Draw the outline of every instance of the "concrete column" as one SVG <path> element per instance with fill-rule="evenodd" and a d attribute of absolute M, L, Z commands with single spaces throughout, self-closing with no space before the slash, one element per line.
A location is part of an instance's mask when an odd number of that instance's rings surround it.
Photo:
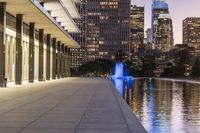
<path fill-rule="evenodd" d="M 44 29 L 39 29 L 39 81 L 43 81 L 44 79 L 44 77 L 43 72 L 44 74 L 43 69 L 43 53 L 44 47 L 43 49 L 44 43 Z"/>
<path fill-rule="evenodd" d="M 29 83 L 33 83 L 34 81 L 34 54 L 35 40 L 35 25 L 34 23 L 30 23 L 29 26 Z"/>
<path fill-rule="evenodd" d="M 52 79 L 56 79 L 56 49 L 57 45 L 56 47 L 57 43 L 56 38 L 53 38 L 53 42 L 52 46 L 53 50 L 52 55 L 53 53 L 52 58 Z"/>
<path fill-rule="evenodd" d="M 61 77 L 64 78 L 64 64 L 65 60 L 64 55 L 64 44 L 62 44 L 61 47 Z"/>
<path fill-rule="evenodd" d="M 5 44 L 6 46 L 5 41 L 5 36 L 6 20 L 6 4 L 4 3 L 0 3 L 0 87 L 4 87 L 4 86 L 3 82 L 5 78 Z"/>
<path fill-rule="evenodd" d="M 65 77 L 67 77 L 67 60 L 68 56 L 67 53 L 68 55 L 67 51 L 68 47 L 66 45 L 64 49 L 65 49 L 65 65 L 64 72 L 65 70 L 64 74 L 65 72 Z"/>
<path fill-rule="evenodd" d="M 70 55 L 69 57 L 70 53 L 69 48 L 67 48 L 67 55 L 66 68 L 67 77 L 69 77 L 69 67 L 70 59 Z"/>
<path fill-rule="evenodd" d="M 18 84 L 22 84 L 22 47 L 23 39 L 22 41 L 23 31 L 23 15 L 21 14 L 17 14 L 16 17 L 16 63 L 15 67 L 16 65 L 15 74 L 15 83 Z"/>
<path fill-rule="evenodd" d="M 60 55 L 61 47 L 61 43 L 62 42 L 58 41 L 57 46 L 57 78 L 60 79 L 60 63 L 61 65 L 60 60 Z"/>
<path fill-rule="evenodd" d="M 50 52 L 51 40 L 51 35 L 49 34 L 47 34 L 47 49 L 46 62 L 46 79 L 49 80 L 50 80 L 50 54 L 51 50 Z"/>

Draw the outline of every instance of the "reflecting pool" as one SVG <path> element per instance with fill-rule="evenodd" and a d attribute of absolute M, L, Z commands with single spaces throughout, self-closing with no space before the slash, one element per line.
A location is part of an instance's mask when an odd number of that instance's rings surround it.
<path fill-rule="evenodd" d="M 142 79 L 128 80 L 125 81 L 120 79 L 116 79 L 112 81 L 116 88 L 124 98 L 134 113 L 138 118 L 149 133 L 200 133 L 200 84 L 183 83 L 172 81 Z"/>

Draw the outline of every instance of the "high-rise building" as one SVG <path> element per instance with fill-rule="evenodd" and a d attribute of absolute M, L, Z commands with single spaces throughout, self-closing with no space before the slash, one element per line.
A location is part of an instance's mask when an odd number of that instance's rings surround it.
<path fill-rule="evenodd" d="M 78 33 L 79 29 L 73 20 L 75 18 L 80 18 L 79 14 L 74 6 L 74 0 L 66 0 L 62 1 L 58 0 L 53 1 L 51 0 L 20 0 L 20 2 L 16 2 L 16 0 L 0 0 L 0 87 L 5 86 L 5 81 L 14 82 L 19 85 L 24 81 L 34 82 L 35 80 L 42 81 L 61 78 L 66 77 L 70 75 L 69 62 L 69 49 L 79 47 L 78 43 L 70 36 L 70 33 Z"/>
<path fill-rule="evenodd" d="M 131 37 L 131 59 L 134 60 L 139 60 L 137 59 L 141 56 L 138 54 L 143 54 L 142 49 L 144 49 L 144 6 L 140 6 L 134 5 L 135 6 L 131 6 L 130 14 L 131 22 L 130 20 Z"/>
<path fill-rule="evenodd" d="M 86 35 L 86 51 L 87 61 L 96 60 L 94 59 L 101 58 L 114 59 L 115 55 L 118 50 L 122 50 L 127 56 L 129 55 L 130 45 L 130 0 L 88 0 L 87 3 L 87 14 Z"/>
<path fill-rule="evenodd" d="M 155 40 L 154 45 L 155 49 L 157 49 L 163 52 L 166 52 L 172 49 L 174 42 L 173 33 L 173 29 L 172 20 L 169 14 L 160 14 L 157 20 L 157 24 L 155 28 L 154 27 L 155 31 L 154 30 L 155 34 Z"/>
<path fill-rule="evenodd" d="M 80 0 L 80 2 L 78 3 L 76 3 L 76 5 L 80 15 L 80 19 L 74 19 L 75 23 L 76 23 L 80 30 L 80 33 L 78 33 L 72 34 L 73 38 L 79 43 L 80 47 L 81 48 L 70 49 L 71 57 L 71 68 L 74 69 L 78 68 L 80 66 L 85 62 L 86 58 L 85 49 L 86 41 L 85 36 L 86 38 L 85 34 L 86 18 L 86 0 Z"/>
<path fill-rule="evenodd" d="M 152 36 L 151 38 L 153 39 L 151 39 L 153 47 L 154 49 L 155 39 L 155 35 L 157 24 L 158 19 L 161 13 L 162 14 L 167 14 L 169 13 L 168 4 L 164 1 L 166 0 L 153 0 L 152 7 L 152 26 L 151 31 L 152 29 Z"/>
<path fill-rule="evenodd" d="M 152 38 L 151 39 L 152 32 L 151 28 L 148 28 L 145 33 L 146 33 L 146 38 L 145 42 L 147 43 L 151 43 L 153 41 L 151 40 Z"/>
<path fill-rule="evenodd" d="M 190 47 L 194 47 L 196 50 L 200 49 L 200 17 L 189 17 L 184 20 L 183 21 L 183 42 L 184 44 L 188 44 Z"/>

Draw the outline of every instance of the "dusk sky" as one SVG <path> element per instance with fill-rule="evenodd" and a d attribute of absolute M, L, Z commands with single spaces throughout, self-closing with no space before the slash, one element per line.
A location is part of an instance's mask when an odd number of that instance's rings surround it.
<path fill-rule="evenodd" d="M 170 14 L 173 20 L 174 32 L 175 45 L 177 43 L 182 43 L 182 20 L 186 18 L 187 17 L 200 17 L 200 0 L 166 0 L 169 6 Z M 150 28 L 151 22 L 151 1 L 153 0 L 131 0 L 132 2 L 132 4 L 140 5 L 144 5 L 145 7 L 145 31 L 149 26 Z"/>

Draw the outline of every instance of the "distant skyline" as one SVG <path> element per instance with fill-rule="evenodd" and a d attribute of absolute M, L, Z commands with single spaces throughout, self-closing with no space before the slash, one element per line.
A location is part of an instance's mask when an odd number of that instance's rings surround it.
<path fill-rule="evenodd" d="M 183 20 L 188 17 L 200 17 L 200 0 L 166 0 L 167 4 L 168 2 L 170 14 L 173 20 L 174 32 L 174 42 L 175 44 L 179 43 L 182 43 L 182 20 Z M 145 30 L 151 27 L 151 6 L 152 0 L 131 0 L 132 4 L 137 5 L 144 5 L 145 7 Z"/>

